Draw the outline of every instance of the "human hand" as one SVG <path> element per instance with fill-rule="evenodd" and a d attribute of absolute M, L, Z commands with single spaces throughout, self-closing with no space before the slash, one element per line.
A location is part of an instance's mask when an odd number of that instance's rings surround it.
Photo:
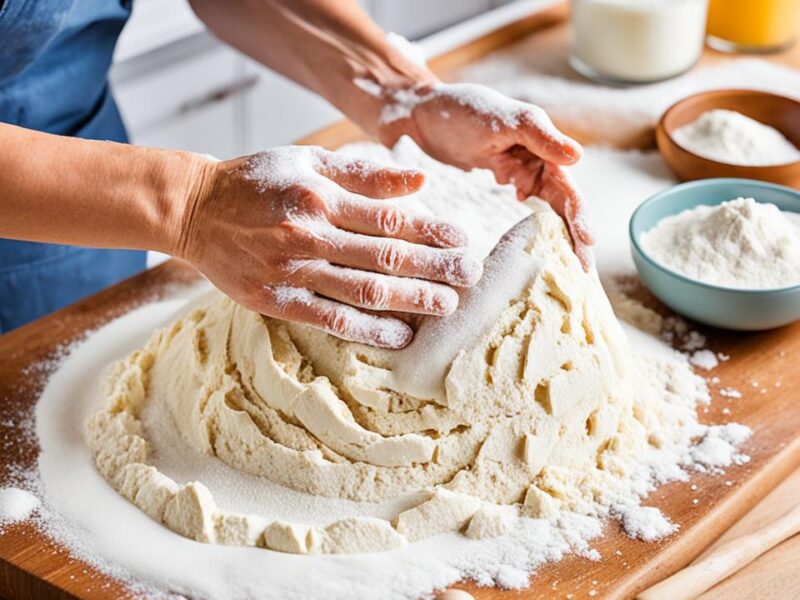
<path fill-rule="evenodd" d="M 373 200 L 405 195 L 417 191 L 425 181 L 421 171 L 389 169 L 367 161 L 350 159 L 316 147 L 292 146 L 277 148 L 248 157 L 216 163 L 209 161 L 184 219 L 177 255 L 190 261 L 220 289 L 241 304 L 264 315 L 315 326 L 342 338 L 388 348 L 401 348 L 411 341 L 414 332 L 405 322 L 382 311 L 442 315 L 454 312 L 459 297 L 452 286 L 471 286 L 479 280 L 483 265 L 465 252 L 466 236 L 458 228 L 433 217 L 417 215 L 391 204 Z"/>
<path fill-rule="evenodd" d="M 534 195 L 549 203 L 565 221 L 571 235 L 575 251 L 586 269 L 591 262 L 586 248 L 595 241 L 584 219 L 580 195 L 562 166 L 576 163 L 582 155 L 581 147 L 555 127 L 543 109 L 534 105 L 509 98 L 487 87 L 474 84 L 441 84 L 421 85 L 413 90 L 386 92 L 387 103 L 382 114 L 383 127 L 380 136 L 390 143 L 402 133 L 410 135 L 425 152 L 438 160 L 467 170 L 478 167 L 492 170 L 498 182 L 515 184 L 520 201 Z"/>

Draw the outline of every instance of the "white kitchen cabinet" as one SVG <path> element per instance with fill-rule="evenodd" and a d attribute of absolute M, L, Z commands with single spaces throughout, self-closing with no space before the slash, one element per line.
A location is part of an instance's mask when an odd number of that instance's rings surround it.
<path fill-rule="evenodd" d="M 252 153 L 271 147 L 289 144 L 299 138 L 307 135 L 341 119 L 341 113 L 322 98 L 253 61 L 247 60 L 245 71 L 248 75 L 258 78 L 256 84 L 243 94 L 244 109 L 244 153 Z"/>
<path fill-rule="evenodd" d="M 180 149 L 212 155 L 221 159 L 233 158 L 241 154 L 242 144 L 237 125 L 240 111 L 234 100 L 216 102 L 193 110 L 152 127 L 134 132 L 132 136 L 132 142 L 143 146 Z"/>
<path fill-rule="evenodd" d="M 476 15 L 492 7 L 492 0 L 374 0 L 373 17 L 386 30 L 395 32 L 411 39 L 415 39 L 427 34 Z"/>
<path fill-rule="evenodd" d="M 256 81 L 255 77 L 246 75 L 243 60 L 238 53 L 210 39 L 200 39 L 178 53 L 172 50 L 172 56 L 143 56 L 113 73 L 112 82 L 122 115 L 134 143 L 202 152 L 225 158 L 239 155 L 243 146 L 243 95 Z M 158 68 L 149 68 L 148 62 L 154 61 Z"/>

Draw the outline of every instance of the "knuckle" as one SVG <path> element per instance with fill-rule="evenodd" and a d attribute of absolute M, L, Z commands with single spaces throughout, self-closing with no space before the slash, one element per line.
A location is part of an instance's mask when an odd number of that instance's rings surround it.
<path fill-rule="evenodd" d="M 350 330 L 350 320 L 348 316 L 345 312 L 338 309 L 332 309 L 327 311 L 322 315 L 322 319 L 325 329 L 336 336 L 345 337 L 347 336 Z"/>
<path fill-rule="evenodd" d="M 276 232 L 278 240 L 282 247 L 289 246 L 293 246 L 297 244 L 303 245 L 314 238 L 307 227 L 300 223 L 288 220 L 284 220 L 277 225 Z"/>
<path fill-rule="evenodd" d="M 378 224 L 379 230 L 389 235 L 395 236 L 401 233 L 405 225 L 405 218 L 402 212 L 396 208 L 390 207 L 378 211 Z"/>
<path fill-rule="evenodd" d="M 380 310 L 387 308 L 389 304 L 389 299 L 390 295 L 386 285 L 374 278 L 370 278 L 360 283 L 356 287 L 356 302 L 361 305 Z"/>
<path fill-rule="evenodd" d="M 387 242 L 382 245 L 377 254 L 377 265 L 383 270 L 389 273 L 394 273 L 399 272 L 406 260 L 406 253 L 401 249 L 397 243 Z"/>
<path fill-rule="evenodd" d="M 278 246 L 286 252 L 295 255 L 316 255 L 331 245 L 320 232 L 315 231 L 305 223 L 289 220 L 285 220 L 277 225 L 277 230 L 275 235 Z"/>
<path fill-rule="evenodd" d="M 305 185 L 299 184 L 290 184 L 284 191 L 283 204 L 286 215 L 290 217 L 305 215 L 313 215 L 324 213 L 326 204 L 323 198 L 313 190 Z"/>

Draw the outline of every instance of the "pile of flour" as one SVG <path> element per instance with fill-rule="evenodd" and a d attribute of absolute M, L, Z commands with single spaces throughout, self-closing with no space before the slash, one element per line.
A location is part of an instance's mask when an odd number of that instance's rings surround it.
<path fill-rule="evenodd" d="M 586 482 L 598 495 L 573 491 L 569 470 L 555 469 L 546 486 L 563 505 L 554 507 L 534 493 L 518 506 L 480 500 L 480 518 L 474 515 L 463 532 L 444 533 L 383 552 L 341 555 L 310 554 L 302 557 L 255 548 L 236 548 L 193 542 L 175 534 L 134 505 L 158 506 L 136 490 L 132 504 L 122 498 L 98 473 L 83 436 L 84 422 L 109 400 L 108 390 L 98 390 L 97 377 L 111 357 L 125 357 L 146 344 L 149 332 L 186 317 L 208 300 L 184 308 L 180 299 L 145 306 L 95 332 L 73 352 L 51 380 L 36 410 L 36 428 L 42 449 L 39 467 L 42 524 L 51 536 L 68 546 L 73 554 L 124 580 L 131 581 L 147 597 L 168 598 L 170 593 L 199 598 L 234 599 L 249 597 L 292 599 L 305 597 L 354 598 L 358 597 L 417 598 L 467 577 L 481 584 L 513 588 L 526 587 L 531 571 L 572 551 L 595 560 L 616 560 L 591 549 L 591 539 L 601 534 L 606 517 L 618 518 L 630 535 L 651 541 L 670 534 L 678 526 L 659 510 L 641 505 L 641 497 L 662 482 L 687 479 L 693 470 L 712 471 L 746 461 L 739 448 L 748 430 L 699 424 L 696 407 L 710 401 L 704 380 L 691 372 L 687 357 L 631 327 L 623 330 L 635 360 L 625 368 L 636 368 L 635 420 L 626 422 L 637 431 L 650 432 L 640 452 L 603 452 L 610 462 Z M 175 422 L 169 403 L 149 403 L 143 410 L 141 424 L 152 467 L 183 488 L 198 480 L 206 486 L 221 516 L 213 522 L 224 525 L 228 542 L 249 530 L 242 519 L 236 529 L 232 515 L 267 515 L 270 520 L 307 525 L 307 531 L 324 531 L 332 522 L 356 518 L 390 522 L 429 499 L 430 490 L 373 503 L 302 493 L 232 467 L 213 454 L 198 451 L 187 431 L 190 422 Z M 406 139 L 392 151 L 369 143 L 350 146 L 344 152 L 382 162 L 423 168 L 430 178 L 422 193 L 397 201 L 456 219 L 469 234 L 471 247 L 478 257 L 489 255 L 500 237 L 531 210 L 516 202 L 512 187 L 496 185 L 485 171 L 463 172 L 434 162 Z M 590 199 L 590 214 L 606 234 L 597 249 L 598 267 L 608 275 L 631 269 L 625 226 L 626 217 L 643 198 L 666 185 L 669 177 L 656 155 L 590 149 L 574 174 Z M 512 310 L 495 325 L 508 340 L 492 353 L 500 375 L 528 342 L 529 322 Z M 484 467 L 509 461 L 502 442 L 482 449 Z M 184 493 L 181 514 L 194 516 L 205 497 Z M 602 436 L 609 415 L 598 414 L 579 423 Z M 203 334 L 184 346 L 198 360 L 205 354 Z M 121 378 L 118 390 L 136 398 L 136 378 Z M 394 402 L 395 410 L 433 414 L 439 411 Z M 556 507 L 558 517 L 526 517 L 522 509 L 544 511 Z M 453 516 L 450 510 L 421 514 L 418 523 Z M 189 379 L 203 371 L 182 369 L 175 374 Z M 533 445 L 519 448 L 523 456 L 538 457 Z M 568 310 L 553 298 L 549 314 Z M 216 398 L 210 405 L 237 407 L 231 395 L 221 405 Z M 555 424 L 563 418 L 556 402 L 551 418 Z M 227 425 L 246 416 L 232 409 Z M 597 402 L 589 397 L 577 401 L 585 407 Z M 128 494 L 137 487 L 136 478 L 129 478 Z M 508 533 L 493 538 L 499 527 Z M 610 408 L 624 409 L 625 400 Z M 457 496 L 461 490 L 443 490 Z"/>
<path fill-rule="evenodd" d="M 38 507 L 40 503 L 36 496 L 25 490 L 15 487 L 8 487 L 6 488 L 0 488 L 0 527 L 27 519 Z"/>
<path fill-rule="evenodd" d="M 698 281 L 731 288 L 765 289 L 785 287 L 800 284 L 800 216 L 780 211 L 775 205 L 757 202 L 754 198 L 739 198 L 713 206 L 700 206 L 663 219 L 651 229 L 641 235 L 642 248 L 655 260 L 674 271 Z"/>
<path fill-rule="evenodd" d="M 723 163 L 748 166 L 762 166 L 786 164 L 800 160 L 800 151 L 778 130 L 735 111 L 716 109 L 704 113 L 695 120 L 673 131 L 673 139 L 687 150 L 704 157 Z"/>

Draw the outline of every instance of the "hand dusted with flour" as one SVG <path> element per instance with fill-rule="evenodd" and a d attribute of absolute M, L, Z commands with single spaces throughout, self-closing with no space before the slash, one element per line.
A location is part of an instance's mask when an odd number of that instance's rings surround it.
<path fill-rule="evenodd" d="M 376 200 L 410 194 L 420 189 L 425 178 L 420 171 L 387 168 L 369 161 L 347 158 L 316 147 L 279 147 L 250 157 L 222 162 L 207 161 L 209 173 L 186 217 L 178 254 L 192 262 L 219 288 L 241 304 L 264 315 L 312 325 L 342 338 L 389 348 L 403 348 L 412 338 L 412 329 L 400 319 L 375 311 L 388 311 L 440 315 L 453 313 L 459 299 L 452 286 L 472 286 L 480 277 L 482 265 L 465 252 L 466 235 L 446 221 L 426 215 L 414 214 L 401 206 Z"/>
<path fill-rule="evenodd" d="M 567 223 L 574 249 L 586 269 L 590 263 L 588 247 L 594 244 L 594 238 L 585 219 L 582 198 L 563 167 L 577 162 L 583 153 L 580 145 L 556 128 L 545 111 L 538 106 L 508 97 L 486 86 L 468 83 L 427 82 L 411 86 L 383 86 L 367 79 L 357 78 L 354 82 L 366 92 L 384 100 L 377 137 L 387 145 L 393 144 L 403 135 L 409 135 L 430 157 L 466 170 L 477 168 L 489 169 L 500 184 L 512 183 L 516 188 L 518 199 L 523 200 L 532 195 L 546 201 Z"/>

